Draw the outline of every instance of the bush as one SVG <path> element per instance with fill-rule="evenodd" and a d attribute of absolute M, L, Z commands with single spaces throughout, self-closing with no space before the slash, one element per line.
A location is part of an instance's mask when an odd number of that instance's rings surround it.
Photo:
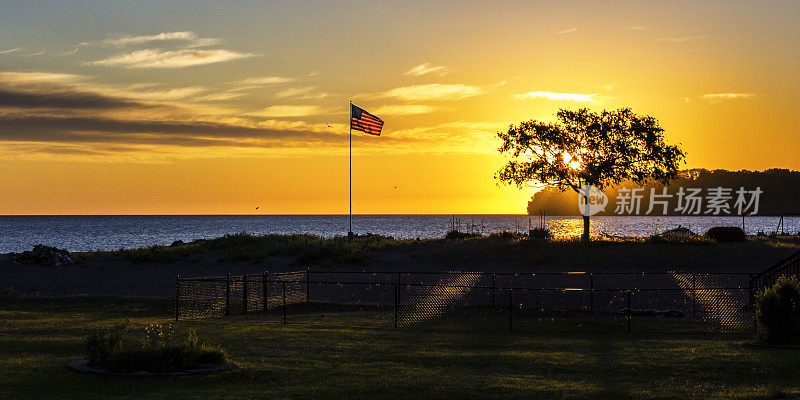
<path fill-rule="evenodd" d="M 477 238 L 483 236 L 478 233 L 469 233 L 461 232 L 457 230 L 450 230 L 445 234 L 445 239 L 452 240 L 460 240 L 472 238 Z"/>
<path fill-rule="evenodd" d="M 706 237 L 712 240 L 719 242 L 743 242 L 747 240 L 745 232 L 741 228 L 737 227 L 724 226 L 722 227 L 713 227 L 708 230 L 705 234 Z"/>
<path fill-rule="evenodd" d="M 540 227 L 539 227 L 529 230 L 529 237 L 532 239 L 548 239 L 552 238 L 553 234 L 552 233 L 549 229 Z"/>
<path fill-rule="evenodd" d="M 756 301 L 756 310 L 759 327 L 758 336 L 760 342 L 768 344 L 800 344 L 800 281 L 795 277 L 789 277 L 781 276 L 773 286 L 758 294 Z"/>
<path fill-rule="evenodd" d="M 227 362 L 227 356 L 221 349 L 202 344 L 192 329 L 181 334 L 176 334 L 171 325 L 151 325 L 146 328 L 143 336 L 135 336 L 130 332 L 128 322 L 107 328 L 98 328 L 89 335 L 85 343 L 87 355 L 87 364 L 92 367 L 103 369 L 113 372 L 129 373 L 142 371 L 151 372 L 172 372 L 196 368 L 204 364 L 223 364 Z"/>
<path fill-rule="evenodd" d="M 706 237 L 689 232 L 673 231 L 667 231 L 663 233 L 651 235 L 644 240 L 645 243 L 652 244 L 676 244 L 699 245 L 709 244 L 713 241 L 707 237 Z"/>
<path fill-rule="evenodd" d="M 508 230 L 504 230 L 498 232 L 492 233 L 489 237 L 491 238 L 509 240 L 521 239 L 523 236 L 522 234 Z"/>

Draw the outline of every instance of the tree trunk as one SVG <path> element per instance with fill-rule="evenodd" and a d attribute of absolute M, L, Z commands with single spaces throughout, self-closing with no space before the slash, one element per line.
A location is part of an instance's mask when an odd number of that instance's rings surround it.
<path fill-rule="evenodd" d="M 583 228 L 582 241 L 587 242 L 591 241 L 590 240 L 590 233 L 589 235 L 590 223 L 589 216 L 585 215 L 583 217 Z"/>
<path fill-rule="evenodd" d="M 584 204 L 583 221 L 583 233 L 581 237 L 583 242 L 589 242 L 590 240 L 589 230 L 590 224 L 589 220 L 590 216 L 589 209 L 589 199 L 585 192 L 584 194 L 583 199 Z"/>

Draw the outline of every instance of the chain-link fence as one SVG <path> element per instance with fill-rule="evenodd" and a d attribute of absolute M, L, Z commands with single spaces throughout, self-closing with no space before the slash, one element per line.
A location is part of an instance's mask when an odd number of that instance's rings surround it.
<path fill-rule="evenodd" d="M 642 332 L 751 332 L 755 329 L 754 312 L 751 302 L 752 284 L 751 273 L 624 273 L 556 272 L 532 273 L 448 272 L 412 272 L 316 271 L 306 270 L 282 273 L 204 278 L 178 278 L 176 289 L 176 319 L 212 317 L 258 312 L 283 320 L 325 321 L 336 320 L 350 324 L 380 327 L 410 327 L 440 329 L 491 329 L 536 330 L 557 329 L 597 331 Z"/>

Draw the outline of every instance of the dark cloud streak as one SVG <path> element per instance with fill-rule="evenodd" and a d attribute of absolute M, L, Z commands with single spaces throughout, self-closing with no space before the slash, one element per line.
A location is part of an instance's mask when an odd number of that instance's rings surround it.
<path fill-rule="evenodd" d="M 60 108 L 69 109 L 100 110 L 122 108 L 149 108 L 149 106 L 139 102 L 92 93 L 80 92 L 73 92 L 62 90 L 58 90 L 43 92 L 14 91 L 5 89 L 0 89 L 0 106 L 7 107 L 32 108 Z"/>
<path fill-rule="evenodd" d="M 129 121 L 92 117 L 2 116 L 0 120 L 0 141 L 33 142 L 88 143 L 158 144 L 193 147 L 208 146 L 255 147 L 279 147 L 298 146 L 303 147 L 324 142 L 341 140 L 340 135 L 324 132 L 317 132 L 302 130 L 285 130 L 240 126 L 227 124 L 207 122 L 137 121 Z"/>

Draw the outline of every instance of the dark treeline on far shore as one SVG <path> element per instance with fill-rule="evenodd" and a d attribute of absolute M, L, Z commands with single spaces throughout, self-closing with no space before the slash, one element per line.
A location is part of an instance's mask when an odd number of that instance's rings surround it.
<path fill-rule="evenodd" d="M 759 196 L 757 215 L 766 216 L 774 216 L 783 213 L 800 213 L 800 172 L 786 169 L 771 169 L 763 171 L 741 171 L 690 169 L 681 172 L 680 177 L 666 186 L 669 195 L 666 215 L 678 216 L 691 214 L 676 212 L 678 205 L 678 192 L 680 188 L 700 188 L 704 206 L 703 211 L 710 195 L 708 188 L 720 188 L 730 189 L 730 214 L 722 213 L 718 215 L 738 215 L 735 205 L 738 189 L 743 188 L 747 191 L 752 191 L 759 187 L 762 192 Z M 534 215 L 543 209 L 548 215 L 579 216 L 578 195 L 572 190 L 561 191 L 553 187 L 547 187 L 535 194 L 528 203 L 527 214 Z M 639 214 L 622 213 L 622 215 L 663 215 L 662 206 L 656 205 L 650 214 L 646 214 L 649 208 L 651 189 L 655 189 L 655 194 L 661 194 L 665 186 L 659 184 L 637 185 L 630 182 L 623 182 L 619 185 L 603 189 L 608 198 L 608 203 L 604 211 L 595 215 L 620 215 L 615 212 L 618 202 L 619 188 L 643 188 Z M 750 199 L 749 192 L 746 199 Z"/>

